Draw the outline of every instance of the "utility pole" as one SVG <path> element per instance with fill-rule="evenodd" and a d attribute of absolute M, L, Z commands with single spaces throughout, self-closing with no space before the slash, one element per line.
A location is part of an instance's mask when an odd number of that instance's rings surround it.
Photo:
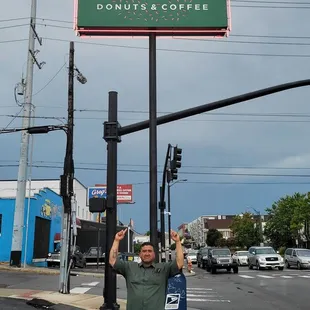
<path fill-rule="evenodd" d="M 71 245 L 71 227 L 72 221 L 71 214 L 74 195 L 74 190 L 73 186 L 74 178 L 73 144 L 74 111 L 74 69 L 75 71 L 74 62 L 74 42 L 70 42 L 68 79 L 68 115 L 67 136 L 66 153 L 64 163 L 64 171 L 61 177 L 60 192 L 63 199 L 62 226 L 60 265 L 60 283 L 59 292 L 66 294 L 70 294 L 70 289 Z"/>
<path fill-rule="evenodd" d="M 17 182 L 16 200 L 15 205 L 13 229 L 13 234 L 10 259 L 10 265 L 13 266 L 21 267 L 22 246 L 24 223 L 25 199 L 27 175 L 27 168 L 29 148 L 29 133 L 24 129 L 21 134 L 21 144 L 19 166 Z M 24 110 L 22 124 L 22 128 L 29 128 L 31 120 L 32 97 L 33 85 L 33 71 L 34 63 L 41 69 L 43 63 L 38 63 L 36 56 L 37 51 L 35 51 L 35 40 L 36 38 L 41 46 L 43 41 L 39 38 L 35 28 L 36 24 L 36 10 L 37 0 L 32 0 L 31 7 L 28 50 L 26 79 L 24 87 L 24 101 L 23 106 Z"/>

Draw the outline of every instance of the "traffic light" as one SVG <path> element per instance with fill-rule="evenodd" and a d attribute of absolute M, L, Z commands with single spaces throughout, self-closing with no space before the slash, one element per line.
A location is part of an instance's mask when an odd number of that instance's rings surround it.
<path fill-rule="evenodd" d="M 105 212 L 106 208 L 106 199 L 104 198 L 94 198 L 94 197 L 89 199 L 89 211 L 92 213 L 100 213 Z"/>
<path fill-rule="evenodd" d="M 178 175 L 177 175 L 179 167 L 180 169 L 181 167 L 182 153 L 182 149 L 177 147 L 174 147 L 173 150 L 173 158 L 171 162 L 170 163 L 170 175 L 168 175 L 168 179 L 170 179 L 170 181 L 176 180 L 178 179 Z"/>

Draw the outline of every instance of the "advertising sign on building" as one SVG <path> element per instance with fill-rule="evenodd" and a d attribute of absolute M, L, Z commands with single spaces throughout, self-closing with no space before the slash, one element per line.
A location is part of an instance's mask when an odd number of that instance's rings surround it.
<path fill-rule="evenodd" d="M 75 29 L 79 36 L 148 36 L 151 32 L 161 36 L 191 35 L 224 36 L 228 36 L 230 29 L 230 0 L 177 0 L 173 1 L 167 0 L 148 0 L 144 1 L 136 0 L 75 0 Z"/>
<path fill-rule="evenodd" d="M 132 203 L 133 201 L 133 195 L 132 184 L 125 184 L 121 185 L 117 185 L 117 203 L 119 204 L 123 204 Z M 87 204 L 88 204 L 90 198 L 106 198 L 107 193 L 107 189 L 106 185 L 97 184 L 93 187 L 89 187 L 88 189 L 88 193 Z"/>

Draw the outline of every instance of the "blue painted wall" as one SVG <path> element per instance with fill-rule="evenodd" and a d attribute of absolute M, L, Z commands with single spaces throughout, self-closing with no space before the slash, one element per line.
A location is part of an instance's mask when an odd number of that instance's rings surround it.
<path fill-rule="evenodd" d="M 29 214 L 28 233 L 26 228 L 28 204 L 28 199 L 25 200 L 24 226 L 23 237 L 23 243 L 22 262 L 24 262 L 25 254 L 26 239 L 27 237 L 26 262 L 28 265 L 32 264 L 45 266 L 45 262 L 37 263 L 32 262 L 33 257 L 34 245 L 35 223 L 35 219 L 37 216 L 51 221 L 50 237 L 49 244 L 49 251 L 53 251 L 54 245 L 53 243 L 55 234 L 61 232 L 61 220 L 62 198 L 50 189 L 46 188 L 35 195 L 30 200 Z M 9 262 L 12 240 L 13 225 L 15 204 L 15 199 L 0 198 L 0 214 L 2 214 L 2 229 L 0 237 L 0 262 Z"/>

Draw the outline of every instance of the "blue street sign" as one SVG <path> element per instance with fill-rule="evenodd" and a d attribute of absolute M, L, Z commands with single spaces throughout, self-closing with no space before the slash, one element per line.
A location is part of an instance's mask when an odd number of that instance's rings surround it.
<path fill-rule="evenodd" d="M 187 296 L 186 287 L 186 278 L 183 273 L 182 273 L 168 279 L 167 293 L 166 296 L 165 310 L 168 309 L 172 309 L 187 310 Z"/>

